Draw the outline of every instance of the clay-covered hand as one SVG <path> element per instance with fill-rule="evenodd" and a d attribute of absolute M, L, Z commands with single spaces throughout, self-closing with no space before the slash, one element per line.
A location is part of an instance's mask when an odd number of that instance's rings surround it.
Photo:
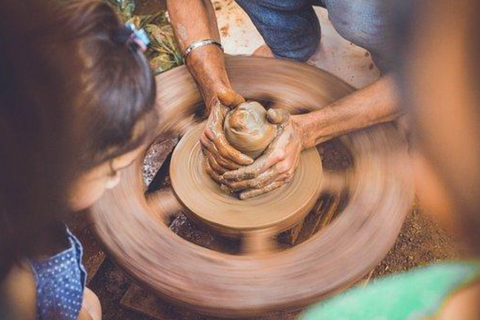
<path fill-rule="evenodd" d="M 218 175 L 228 170 L 236 169 L 243 165 L 248 165 L 253 163 L 253 159 L 243 154 L 231 146 L 226 139 L 223 130 L 223 124 L 227 111 L 246 101 L 242 96 L 232 89 L 226 70 L 223 53 L 217 46 L 210 45 L 199 48 L 193 51 L 188 57 L 186 64 L 194 78 L 196 83 L 205 103 L 205 111 L 208 116 L 208 121 L 200 140 L 202 144 L 204 155 L 209 159 L 208 164 L 207 172 L 214 172 Z M 210 174 L 213 179 L 218 177 Z"/>
<path fill-rule="evenodd" d="M 230 107 L 234 107 L 245 101 L 240 95 L 231 89 L 226 89 L 218 93 L 218 97 L 213 99 L 213 103 L 205 129 L 200 139 L 203 152 L 207 160 L 205 165 L 208 174 L 216 181 L 221 183 L 220 176 L 229 170 L 234 170 L 246 165 L 250 165 L 254 162 L 252 158 L 246 155 L 232 147 L 226 138 L 223 127 L 226 114 L 230 111 Z"/>
<path fill-rule="evenodd" d="M 221 182 L 226 190 L 239 193 L 240 199 L 245 199 L 257 196 L 268 192 L 278 188 L 291 180 L 300 160 L 300 155 L 303 149 L 301 126 L 296 121 L 295 116 L 291 116 L 285 111 L 281 109 L 270 109 L 267 114 L 268 119 L 271 123 L 278 124 L 277 128 L 278 132 L 276 137 L 262 155 L 252 164 L 238 169 L 225 172 L 221 177 Z"/>

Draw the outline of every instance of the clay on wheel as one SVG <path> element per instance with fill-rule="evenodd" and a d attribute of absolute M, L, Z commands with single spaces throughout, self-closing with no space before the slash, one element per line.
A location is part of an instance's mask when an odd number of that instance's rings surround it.
<path fill-rule="evenodd" d="M 394 126 L 386 123 L 344 136 L 340 139 L 352 156 L 353 164 L 345 187 L 338 191 L 347 195 L 348 200 L 343 209 L 338 209 L 336 221 L 303 243 L 290 249 L 261 256 L 241 256 L 229 255 L 196 245 L 173 233 L 168 222 L 174 211 L 169 204 L 185 197 L 175 197 L 170 190 L 170 197 L 158 196 L 164 201 L 162 205 L 155 204 L 150 196 L 146 199 L 142 177 L 142 157 L 126 170 L 119 185 L 106 193 L 89 211 L 93 229 L 109 255 L 141 285 L 167 300 L 205 314 L 229 317 L 236 319 L 308 305 L 339 291 L 361 280 L 381 261 L 393 246 L 414 198 L 412 175 L 409 171 L 407 145 Z M 353 92 L 353 88 L 331 74 L 307 65 L 285 60 L 251 57 L 226 57 L 226 66 L 233 88 L 244 97 L 264 101 L 274 100 L 292 114 L 308 111 L 316 111 Z M 171 137 L 183 135 L 197 124 L 195 116 L 203 111 L 202 99 L 194 80 L 184 65 L 157 76 L 157 102 L 155 107 L 160 116 L 155 134 L 144 143 L 145 150 L 160 134 L 169 133 Z M 256 216 L 257 221 L 275 213 L 278 205 L 270 201 L 270 210 Z M 216 212 L 218 217 L 227 212 L 221 205 L 210 211 Z M 322 170 L 322 185 L 328 186 L 330 179 Z M 180 180 L 191 171 L 189 166 L 183 171 L 178 171 Z M 244 203 L 259 201 L 277 192 L 273 192 Z M 188 193 L 189 198 L 202 201 L 193 191 Z M 235 225 L 246 220 L 237 218 Z M 230 216 L 243 214 L 231 211 Z M 194 143 L 200 144 L 196 135 Z M 264 223 L 260 231 L 266 230 Z M 289 199 L 297 199 L 293 194 Z M 280 229 L 276 223 L 273 228 Z"/>
<path fill-rule="evenodd" d="M 249 101 L 241 104 L 227 114 L 224 124 L 224 129 L 226 138 L 233 147 L 254 159 L 261 155 L 276 136 L 276 125 L 270 123 L 267 119 L 267 111 L 260 103 L 253 101 Z"/>

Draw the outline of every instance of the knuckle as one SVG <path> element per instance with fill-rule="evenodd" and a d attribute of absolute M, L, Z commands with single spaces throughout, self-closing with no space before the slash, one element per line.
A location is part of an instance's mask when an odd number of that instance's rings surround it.
<path fill-rule="evenodd" d="M 252 181 L 248 181 L 247 186 L 249 188 L 255 188 L 255 189 L 259 187 L 261 185 L 261 181 L 255 180 L 250 180 Z"/>
<path fill-rule="evenodd" d="M 200 138 L 200 142 L 202 145 L 203 148 L 208 147 L 208 140 L 202 137 Z"/>
<path fill-rule="evenodd" d="M 226 183 L 230 188 L 234 189 L 239 187 L 239 183 L 234 181 L 226 181 Z"/>
<path fill-rule="evenodd" d="M 239 173 L 238 170 L 234 170 L 236 171 L 229 171 L 224 174 L 224 177 L 227 179 L 232 179 L 236 177 L 237 177 L 238 173 Z"/>
<path fill-rule="evenodd" d="M 248 192 L 243 192 L 245 193 L 241 193 L 239 196 L 239 199 L 242 200 L 248 199 L 250 197 Z"/>
<path fill-rule="evenodd" d="M 210 122 L 205 128 L 204 132 L 203 130 L 203 136 L 204 134 L 206 138 L 207 137 L 211 138 L 213 136 L 212 131 L 213 127 L 212 129 L 212 125 Z"/>
<path fill-rule="evenodd" d="M 247 171 L 245 173 L 245 177 L 248 179 L 252 179 L 258 176 L 258 169 L 253 169 L 255 170 Z"/>
<path fill-rule="evenodd" d="M 278 161 L 284 160 L 286 157 L 286 152 L 283 150 L 278 150 L 275 154 L 275 159 Z"/>
<path fill-rule="evenodd" d="M 279 173 L 283 173 L 287 172 L 290 168 L 290 164 L 285 162 L 283 162 L 279 163 L 276 167 L 276 169 Z"/>
<path fill-rule="evenodd" d="M 232 176 L 233 175 L 229 174 L 229 172 L 227 172 L 223 174 L 223 178 L 227 180 L 231 180 Z"/>
<path fill-rule="evenodd" d="M 241 180 L 242 176 L 242 175 L 237 173 L 233 173 L 233 174 L 226 176 L 225 178 L 231 181 L 235 181 L 237 182 Z"/>

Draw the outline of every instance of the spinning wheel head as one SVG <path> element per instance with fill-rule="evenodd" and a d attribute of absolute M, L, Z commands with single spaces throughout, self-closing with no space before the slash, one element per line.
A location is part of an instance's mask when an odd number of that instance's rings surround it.
<path fill-rule="evenodd" d="M 204 158 L 201 149 L 199 138 L 206 124 L 202 122 L 186 133 L 177 146 L 173 154 L 170 169 L 170 177 L 174 193 L 193 218 L 198 219 L 224 234 L 229 235 L 241 235 L 249 232 L 264 231 L 281 232 L 291 227 L 300 221 L 311 210 L 319 195 L 321 186 L 322 170 L 321 159 L 316 148 L 312 148 L 303 152 L 296 174 L 290 183 L 269 193 L 247 200 L 240 200 L 222 190 L 219 185 L 208 176 L 203 167 Z"/>

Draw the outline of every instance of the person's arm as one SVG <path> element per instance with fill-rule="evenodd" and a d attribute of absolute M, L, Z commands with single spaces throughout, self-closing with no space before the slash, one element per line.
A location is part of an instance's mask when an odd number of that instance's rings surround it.
<path fill-rule="evenodd" d="M 216 163 L 223 163 L 229 168 L 238 168 L 242 165 L 247 165 L 253 163 L 252 159 L 230 146 L 223 133 L 223 120 L 230 107 L 235 107 L 246 100 L 232 89 L 226 70 L 223 51 L 217 45 L 207 45 L 193 50 L 186 59 L 185 63 L 196 82 L 206 105 L 206 111 L 209 116 L 209 120 L 201 140 L 204 152 L 211 158 L 215 159 Z M 172 25 L 182 53 L 193 43 L 201 40 L 212 39 L 220 43 L 220 38 L 213 6 L 210 0 L 167 0 L 167 5 Z"/>
<path fill-rule="evenodd" d="M 305 115 L 293 116 L 294 120 L 299 126 L 302 132 L 301 139 L 304 145 L 304 149 L 312 147 L 318 144 L 347 133 L 377 124 L 391 121 L 397 118 L 402 114 L 399 104 L 399 93 L 393 75 L 386 75 L 372 84 L 345 97 L 318 111 L 309 113 Z"/>
<path fill-rule="evenodd" d="M 102 320 L 102 310 L 101 305 L 99 299 L 95 293 L 88 288 L 85 288 L 82 306 L 79 317 L 78 316 L 77 320 Z"/>
<path fill-rule="evenodd" d="M 189 45 L 199 40 L 212 39 L 220 43 L 220 37 L 213 6 L 209 0 L 168 0 L 167 3 L 169 15 L 178 44 L 182 53 L 186 50 Z M 214 45 L 208 45 L 193 50 L 188 56 L 185 63 L 198 84 L 203 95 L 207 108 L 212 107 L 212 100 L 221 92 L 228 91 L 231 87 L 226 71 L 223 53 L 219 47 Z"/>
<path fill-rule="evenodd" d="M 85 308 L 83 308 L 80 310 L 79 317 L 78 315 L 77 320 L 94 320 Z"/>
<path fill-rule="evenodd" d="M 402 114 L 399 104 L 399 93 L 393 75 L 386 75 L 374 83 L 343 98 L 320 110 L 301 115 L 291 116 L 283 125 L 283 131 L 274 141 L 264 154 L 251 165 L 235 170 L 224 173 L 222 177 L 226 186 L 233 191 L 240 192 L 240 198 L 246 198 L 267 192 L 279 187 L 291 179 L 297 166 L 301 151 L 347 133 L 377 124 L 394 120 Z"/>
<path fill-rule="evenodd" d="M 36 288 L 34 276 L 27 263 L 22 263 L 11 268 L 7 276 L 0 285 L 0 297 L 2 300 L 2 304 L 6 310 L 4 310 L 9 317 L 9 319 L 16 320 L 33 320 L 37 319 L 36 304 Z"/>

